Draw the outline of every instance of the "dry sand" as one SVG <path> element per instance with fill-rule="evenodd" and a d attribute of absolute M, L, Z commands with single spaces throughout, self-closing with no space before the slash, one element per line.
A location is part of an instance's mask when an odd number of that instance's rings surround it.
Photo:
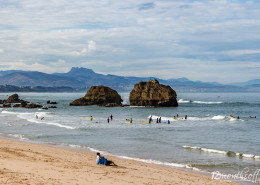
<path fill-rule="evenodd" d="M 26 143 L 18 141 L 4 139 L 0 138 L 0 184 L 9 184 L 13 185 L 30 184 L 37 184 L 41 185 L 50 184 L 66 184 L 71 185 L 75 184 L 94 185 L 110 184 L 121 185 L 129 184 L 133 185 L 137 184 L 150 185 L 160 185 L 158 184 L 167 185 L 171 184 L 178 185 L 188 184 L 192 185 L 196 184 L 201 185 L 205 184 L 209 185 L 230 184 L 238 184 L 233 182 L 228 182 L 216 180 L 211 180 L 210 176 L 203 175 L 165 167 L 138 162 L 130 160 L 120 159 L 115 157 L 105 156 L 110 160 L 112 160 L 119 166 L 115 167 L 110 166 L 96 165 L 96 154 L 91 152 L 81 151 L 37 144 Z"/>

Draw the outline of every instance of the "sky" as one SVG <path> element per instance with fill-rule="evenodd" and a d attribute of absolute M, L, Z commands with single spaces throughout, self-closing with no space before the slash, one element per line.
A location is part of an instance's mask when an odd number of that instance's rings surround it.
<path fill-rule="evenodd" d="M 158 78 L 167 79 L 185 77 L 195 81 L 228 83 L 245 81 L 253 79 L 260 79 L 260 0 L 125 0 L 37 0 L 0 0 L 0 70 L 34 70 L 48 73 L 61 72 L 68 72 L 71 67 L 84 67 L 92 69 L 96 72 L 106 74 L 147 77 L 153 76 Z"/>

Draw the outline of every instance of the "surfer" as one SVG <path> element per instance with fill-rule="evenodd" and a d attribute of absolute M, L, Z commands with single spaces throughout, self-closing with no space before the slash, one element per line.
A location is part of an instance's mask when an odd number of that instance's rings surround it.
<path fill-rule="evenodd" d="M 38 115 L 36 115 L 36 119 L 38 119 Z"/>
<path fill-rule="evenodd" d="M 93 117 L 91 115 L 90 118 L 91 122 L 93 119 Z"/>
<path fill-rule="evenodd" d="M 132 118 L 130 118 L 130 123 L 132 123 Z"/>
<path fill-rule="evenodd" d="M 110 117 L 111 119 L 112 122 L 113 117 L 112 113 Z"/>
<path fill-rule="evenodd" d="M 159 119 L 159 123 L 161 123 L 161 116 Z"/>
<path fill-rule="evenodd" d="M 168 124 L 170 124 L 170 120 L 168 120 Z"/>
<path fill-rule="evenodd" d="M 176 116 L 178 119 L 178 114 Z"/>
<path fill-rule="evenodd" d="M 97 160 L 96 158 L 97 165 L 102 164 L 108 166 L 117 166 L 113 161 L 107 160 L 103 155 L 102 157 L 98 151 L 97 156 Z"/>
<path fill-rule="evenodd" d="M 175 115 L 173 118 L 174 119 L 176 119 Z"/>
<path fill-rule="evenodd" d="M 157 117 L 156 122 L 157 123 L 159 123 L 159 119 Z"/>
<path fill-rule="evenodd" d="M 150 116 L 149 121 L 150 124 L 152 121 L 152 116 Z"/>
<path fill-rule="evenodd" d="M 108 116 L 107 121 L 108 124 L 110 120 Z"/>
<path fill-rule="evenodd" d="M 185 115 L 185 119 L 187 119 L 187 115 Z"/>

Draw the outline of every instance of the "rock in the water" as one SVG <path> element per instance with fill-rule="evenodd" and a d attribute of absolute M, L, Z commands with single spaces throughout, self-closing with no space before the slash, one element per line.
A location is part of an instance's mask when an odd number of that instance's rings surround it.
<path fill-rule="evenodd" d="M 2 104 L 4 105 L 0 108 L 11 108 L 11 104 Z"/>
<path fill-rule="evenodd" d="M 20 100 L 18 94 L 14 94 L 10 96 L 9 96 L 7 100 L 5 100 L 5 103 L 20 103 Z"/>
<path fill-rule="evenodd" d="M 49 100 L 48 99 L 47 104 L 57 104 L 57 102 L 52 102 Z"/>
<path fill-rule="evenodd" d="M 139 106 L 152 106 L 161 107 L 178 106 L 178 104 L 177 99 L 176 101 L 177 96 L 176 92 L 169 86 L 166 86 L 161 84 L 156 80 L 151 80 L 148 82 L 140 82 L 137 84 L 135 84 L 134 89 L 131 91 L 130 96 L 130 105 Z"/>
<path fill-rule="evenodd" d="M 55 106 L 50 106 L 47 108 L 58 108 Z"/>
<path fill-rule="evenodd" d="M 85 96 L 74 101 L 69 104 L 72 106 L 86 106 L 90 105 L 109 106 L 121 106 L 122 104 L 121 105 L 122 100 L 120 95 L 114 90 L 108 87 L 104 86 L 92 86 L 88 91 Z"/>
<path fill-rule="evenodd" d="M 43 105 L 33 104 L 35 103 L 31 103 L 29 104 L 28 104 L 24 107 L 27 108 L 41 108 L 42 106 Z"/>

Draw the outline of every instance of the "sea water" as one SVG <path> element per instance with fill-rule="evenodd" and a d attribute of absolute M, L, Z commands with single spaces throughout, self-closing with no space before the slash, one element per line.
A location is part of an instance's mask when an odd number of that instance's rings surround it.
<path fill-rule="evenodd" d="M 106 155 L 113 155 L 131 159 L 173 167 L 179 167 L 212 172 L 217 171 L 228 174 L 234 174 L 246 168 L 252 173 L 260 168 L 260 94 L 254 93 L 178 93 L 178 97 L 179 107 L 172 107 L 162 108 L 129 106 L 123 107 L 75 106 L 69 106 L 69 103 L 75 99 L 82 97 L 85 93 L 19 93 L 20 99 L 45 105 L 47 100 L 56 101 L 58 104 L 56 109 L 50 109 L 46 110 L 40 109 L 8 108 L 0 109 L 0 134 L 7 136 L 14 137 L 20 140 L 51 144 L 56 144 L 68 147 L 79 148 L 85 150 L 100 151 Z M 120 93 L 125 104 L 129 104 L 129 93 Z M 0 99 L 7 99 L 11 93 L 0 93 Z M 141 124 L 148 122 L 150 115 L 153 119 L 152 124 Z M 114 119 L 107 123 L 107 118 L 112 114 Z M 133 118 L 133 125 L 125 119 Z M 161 117 L 161 123 L 156 123 L 156 119 Z M 89 120 L 92 115 L 94 120 Z"/>

